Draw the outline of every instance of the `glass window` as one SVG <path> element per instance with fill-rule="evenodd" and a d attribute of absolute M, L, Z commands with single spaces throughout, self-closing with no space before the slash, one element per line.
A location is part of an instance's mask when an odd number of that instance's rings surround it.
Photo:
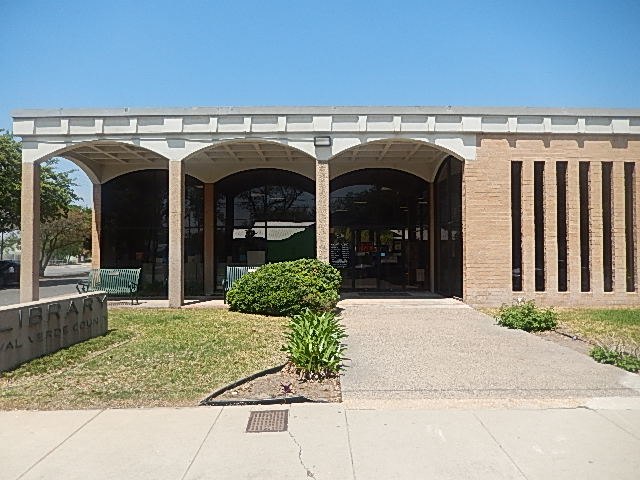
<path fill-rule="evenodd" d="M 315 258 L 315 185 L 313 181 L 301 175 L 283 170 L 273 169 L 255 169 L 234 174 L 218 182 L 215 187 L 216 199 L 216 228 L 215 245 L 216 267 L 216 288 L 220 288 L 225 275 L 226 265 L 258 265 L 301 258 Z"/>
<path fill-rule="evenodd" d="M 435 237 L 436 261 L 435 277 L 436 281 L 435 290 L 445 295 L 462 297 L 462 163 L 453 157 L 448 157 L 441 166 L 435 181 L 435 219 L 436 233 Z"/>
<path fill-rule="evenodd" d="M 168 172 L 164 170 L 145 170 L 122 175 L 102 185 L 102 195 L 101 265 L 105 268 L 141 268 L 140 287 L 140 296 L 167 296 L 168 261 Z M 203 251 L 203 222 L 202 183 L 193 177 L 185 176 L 185 292 L 189 295 L 200 295 L 203 290 L 202 261 Z"/>
<path fill-rule="evenodd" d="M 522 162 L 518 161 L 511 162 L 511 203 L 512 237 L 512 291 L 522 291 L 523 286 L 522 279 L 522 211 L 521 207 L 522 203 L 521 192 L 522 188 Z"/>
<path fill-rule="evenodd" d="M 423 179 L 402 171 L 390 169 L 362 169 L 342 175 L 331 182 L 330 205 L 330 262 L 343 273 L 343 288 L 371 290 L 428 289 L 430 277 L 428 267 L 429 184 Z"/>

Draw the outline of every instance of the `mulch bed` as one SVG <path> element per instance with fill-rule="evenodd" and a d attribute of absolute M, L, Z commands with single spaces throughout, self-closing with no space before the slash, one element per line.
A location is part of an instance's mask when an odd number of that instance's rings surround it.
<path fill-rule="evenodd" d="M 212 400 L 221 401 L 264 400 L 287 397 L 295 397 L 300 396 L 314 402 L 341 402 L 341 397 L 339 376 L 318 380 L 310 380 L 302 381 L 292 367 L 286 365 L 281 370 L 254 379 L 228 390 L 217 396 Z"/>

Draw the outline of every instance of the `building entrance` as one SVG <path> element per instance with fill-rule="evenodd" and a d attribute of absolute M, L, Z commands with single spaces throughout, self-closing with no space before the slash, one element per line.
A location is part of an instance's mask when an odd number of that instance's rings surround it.
<path fill-rule="evenodd" d="M 415 238 L 409 239 L 409 229 L 352 228 L 339 226 L 334 228 L 334 235 L 330 253 L 332 263 L 343 271 L 343 289 L 369 290 L 427 289 L 428 283 L 426 266 L 427 261 L 428 243 L 426 239 Z"/>
<path fill-rule="evenodd" d="M 389 169 L 365 169 L 345 174 L 333 180 L 331 187 L 330 263 L 341 271 L 343 278 L 343 290 L 400 290 L 407 289 L 430 290 L 429 257 L 429 184 L 418 177 L 401 171 Z"/>

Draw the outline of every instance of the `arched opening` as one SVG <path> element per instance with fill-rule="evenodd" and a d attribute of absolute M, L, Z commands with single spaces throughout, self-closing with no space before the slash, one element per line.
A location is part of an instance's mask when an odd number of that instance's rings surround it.
<path fill-rule="evenodd" d="M 121 175 L 103 184 L 102 189 L 101 255 L 100 264 L 102 268 L 141 268 L 139 291 L 141 296 L 154 297 L 167 297 L 169 243 L 168 206 L 168 170 L 142 170 Z M 185 294 L 191 296 L 203 295 L 203 183 L 187 174 L 185 181 L 184 268 Z"/>
<path fill-rule="evenodd" d="M 402 171 L 384 168 L 351 171 L 331 181 L 330 206 L 330 262 L 343 273 L 343 289 L 368 290 L 429 289 L 428 266 L 429 184 L 423 179 Z"/>
<path fill-rule="evenodd" d="M 189 155 L 185 160 L 186 172 L 206 183 L 214 183 L 228 176 L 241 171 L 256 169 L 277 169 L 291 171 L 313 179 L 315 175 L 315 159 L 310 155 L 296 148 L 274 141 L 273 140 L 255 139 L 242 139 L 222 141 L 203 148 Z"/>
<path fill-rule="evenodd" d="M 463 162 L 440 147 L 420 141 L 407 139 L 385 139 L 362 144 L 342 152 L 331 159 L 330 212 L 330 261 L 343 272 L 344 281 L 343 288 L 351 290 L 406 290 L 435 292 L 445 296 L 462 297 L 463 268 L 462 259 L 462 184 Z"/>
<path fill-rule="evenodd" d="M 184 159 L 186 173 L 204 181 L 204 295 L 211 295 L 221 290 L 227 265 L 246 265 L 291 258 L 298 250 L 284 249 L 283 254 L 277 254 L 278 245 L 286 245 L 284 239 L 296 232 L 301 236 L 297 229 L 304 227 L 304 236 L 313 235 L 309 222 L 315 225 L 315 218 L 309 219 L 307 214 L 302 220 L 289 216 L 299 198 L 288 209 L 275 205 L 258 207 L 259 195 L 264 194 L 270 199 L 276 188 L 294 189 L 314 194 L 315 158 L 303 151 L 280 141 L 258 138 L 239 138 L 216 142 L 192 153 Z M 311 255 L 307 242 L 298 257 Z M 277 240 L 274 236 L 278 231 L 283 238 Z M 316 210 L 313 204 L 311 214 Z M 304 221 L 307 225 L 298 225 Z M 313 242 L 311 249 L 316 248 Z"/>
<path fill-rule="evenodd" d="M 267 263 L 315 257 L 315 186 L 313 181 L 302 175 L 289 171 L 272 168 L 261 168 L 235 173 L 215 183 L 215 270 L 216 284 L 218 288 L 222 283 L 227 265 L 260 265 Z"/>

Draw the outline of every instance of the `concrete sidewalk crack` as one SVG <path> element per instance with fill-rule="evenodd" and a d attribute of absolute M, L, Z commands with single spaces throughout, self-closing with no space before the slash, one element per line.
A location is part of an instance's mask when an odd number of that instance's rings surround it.
<path fill-rule="evenodd" d="M 600 411 L 588 407 L 584 407 L 593 412 L 598 416 L 611 424 L 621 430 L 638 440 L 640 440 L 640 437 L 633 432 L 629 430 L 625 427 L 614 420 L 601 413 Z"/>
<path fill-rule="evenodd" d="M 104 409 L 99 411 L 94 415 L 83 423 L 66 437 L 59 443 L 42 456 L 42 457 L 16 478 L 18 480 L 22 478 L 34 468 L 48 457 L 52 453 L 56 450 L 61 446 L 73 436 L 91 422 L 104 411 Z"/>
<path fill-rule="evenodd" d="M 221 414 L 225 407 L 222 407 L 219 411 L 214 420 L 212 424 L 203 438 L 199 446 L 181 478 L 181 480 L 185 479 L 195 461 L 210 434 L 217 422 Z"/>
<path fill-rule="evenodd" d="M 471 412 L 472 414 L 477 420 L 483 428 L 493 440 L 500 449 L 503 452 L 525 480 L 528 480 L 528 478 L 508 452 L 504 448 L 502 445 L 490 431 L 482 421 L 476 414 L 475 412 Z"/>
<path fill-rule="evenodd" d="M 352 472 L 352 476 L 354 480 L 356 480 L 356 476 L 353 455 L 353 451 L 352 447 L 350 431 L 350 427 L 347 414 L 347 410 L 348 409 L 344 408 L 344 414 L 348 445 L 349 450 L 349 454 Z"/>
<path fill-rule="evenodd" d="M 303 450 L 301 445 L 296 439 L 294 435 L 288 430 L 287 432 L 290 437 L 294 443 L 298 448 L 298 456 L 299 462 L 306 472 L 307 477 L 317 480 L 314 473 L 305 465 L 303 458 Z"/>

